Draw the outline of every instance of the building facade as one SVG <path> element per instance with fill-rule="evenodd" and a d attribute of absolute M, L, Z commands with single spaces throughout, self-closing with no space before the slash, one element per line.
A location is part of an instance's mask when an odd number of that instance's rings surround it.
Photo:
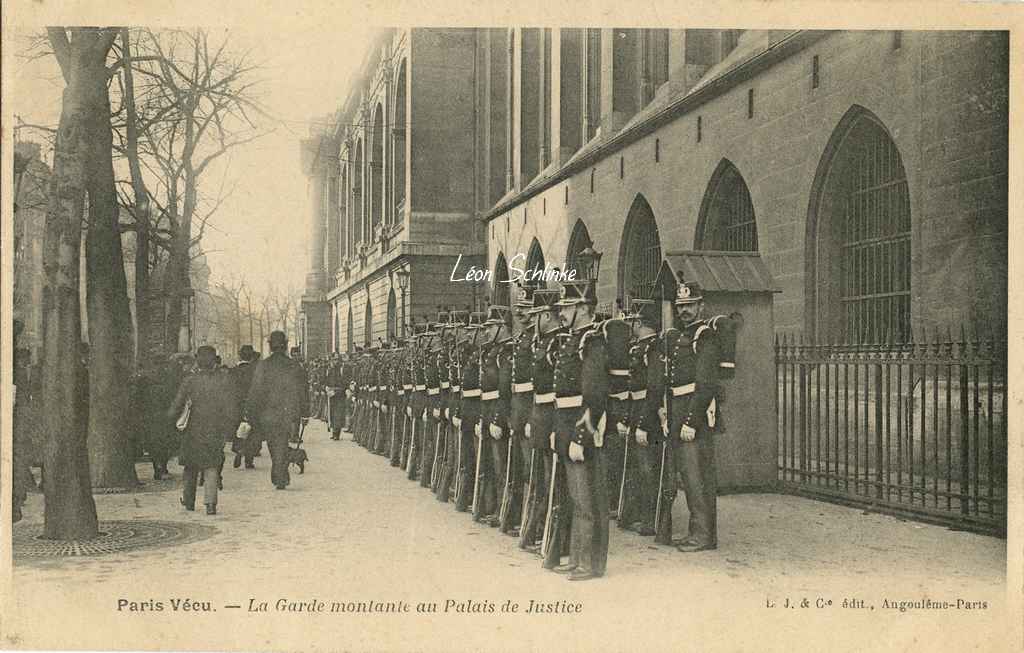
<path fill-rule="evenodd" d="M 385 35 L 364 65 L 364 76 L 336 120 L 341 127 L 306 143 L 314 194 L 323 197 L 314 216 L 309 291 L 306 320 L 328 325 L 315 350 L 340 349 L 388 334 L 395 269 L 404 265 L 412 272 L 406 297 L 415 316 L 468 287 L 438 280 L 450 272 L 455 250 L 483 256 L 495 282 L 536 266 L 573 267 L 573 256 L 589 244 L 604 254 L 598 297 L 608 308 L 648 292 L 664 253 L 678 250 L 757 251 L 783 291 L 775 299 L 775 329 L 835 341 L 876 342 L 952 326 L 1002 333 L 1006 328 L 1007 243 L 1008 34 L 999 32 L 802 31 L 504 28 L 500 29 L 395 31 Z M 492 283 L 479 294 L 506 304 L 508 284 Z"/>

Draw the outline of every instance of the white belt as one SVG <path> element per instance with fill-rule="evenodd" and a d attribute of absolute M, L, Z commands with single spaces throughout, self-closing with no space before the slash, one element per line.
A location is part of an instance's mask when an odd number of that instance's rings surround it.
<path fill-rule="evenodd" d="M 481 399 L 484 400 L 493 400 L 499 398 L 499 390 L 494 390 L 492 391 L 482 392 Z"/>
<path fill-rule="evenodd" d="M 516 383 L 512 383 L 512 393 L 519 393 L 533 391 L 534 387 L 532 381 L 526 381 L 528 382 Z"/>
<path fill-rule="evenodd" d="M 397 395 L 401 396 L 405 394 L 405 392 L 403 389 L 399 389 L 398 391 L 397 389 Z"/>
<path fill-rule="evenodd" d="M 723 368 L 735 368 L 735 362 L 733 362 L 723 361 L 719 363 L 719 366 Z"/>
<path fill-rule="evenodd" d="M 415 388 L 413 388 L 417 391 L 422 391 L 426 389 L 426 385 L 425 384 L 423 385 L 415 385 Z"/>
<path fill-rule="evenodd" d="M 629 391 L 623 391 L 607 395 L 611 399 L 625 400 L 629 398 L 630 394 Z"/>
<path fill-rule="evenodd" d="M 427 389 L 427 391 L 428 396 L 433 396 L 439 394 L 440 390 L 440 388 L 431 388 Z"/>
<path fill-rule="evenodd" d="M 555 401 L 558 408 L 573 408 L 582 406 L 582 395 L 573 395 L 575 396 L 556 397 Z"/>
<path fill-rule="evenodd" d="M 632 400 L 641 400 L 646 399 L 647 393 L 647 389 L 636 391 L 631 391 L 630 395 Z"/>
<path fill-rule="evenodd" d="M 534 399 L 534 404 L 543 404 L 552 403 L 555 399 L 555 392 L 547 392 L 549 393 L 535 394 Z"/>
<path fill-rule="evenodd" d="M 409 384 L 403 384 L 402 388 L 407 391 L 413 389 L 413 385 Z"/>
<path fill-rule="evenodd" d="M 477 389 L 472 389 L 462 390 L 462 394 L 464 398 L 468 398 L 477 397 L 481 395 L 481 391 L 478 387 Z"/>
<path fill-rule="evenodd" d="M 368 388 L 368 391 L 373 392 L 377 391 L 377 386 L 372 386 Z"/>
<path fill-rule="evenodd" d="M 609 369 L 608 374 L 612 376 L 629 376 L 629 369 Z"/>
<path fill-rule="evenodd" d="M 458 385 L 451 385 L 450 388 L 452 392 L 459 392 L 461 389 L 462 388 Z"/>
<path fill-rule="evenodd" d="M 695 382 L 683 385 L 672 387 L 671 391 L 673 396 L 682 396 L 686 395 L 691 394 L 695 392 L 696 386 Z"/>
<path fill-rule="evenodd" d="M 440 385 L 440 388 L 444 389 L 448 389 L 450 387 L 450 383 L 447 381 L 442 381 Z"/>

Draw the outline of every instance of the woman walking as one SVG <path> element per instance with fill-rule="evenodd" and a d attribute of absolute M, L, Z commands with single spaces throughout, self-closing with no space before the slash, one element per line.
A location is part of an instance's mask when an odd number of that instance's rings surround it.
<path fill-rule="evenodd" d="M 216 368 L 216 350 L 210 346 L 201 346 L 197 351 L 195 372 L 183 381 L 167 416 L 178 420 L 188 404 L 187 424 L 182 434 L 180 463 L 184 468 L 184 487 L 181 502 L 187 510 L 194 510 L 197 480 L 201 472 L 204 478 L 204 500 L 208 516 L 216 513 L 220 469 L 224 461 L 224 444 L 234 435 L 239 422 L 239 404 L 230 377 Z"/>

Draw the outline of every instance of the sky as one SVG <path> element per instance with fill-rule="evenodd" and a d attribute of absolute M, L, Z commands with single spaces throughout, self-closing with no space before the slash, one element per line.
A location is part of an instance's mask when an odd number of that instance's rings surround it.
<path fill-rule="evenodd" d="M 203 240 L 211 271 L 211 281 L 244 277 L 258 293 L 269 286 L 302 289 L 308 264 L 306 250 L 309 213 L 307 181 L 300 168 L 299 141 L 308 134 L 311 123 L 333 113 L 345 98 L 348 85 L 369 41 L 369 28 L 341 23 L 332 24 L 301 22 L 283 26 L 264 24 L 211 29 L 211 40 L 226 32 L 230 43 L 240 51 L 252 49 L 256 60 L 263 64 L 257 75 L 263 80 L 255 92 L 271 117 L 260 119 L 259 126 L 269 132 L 264 137 L 235 149 L 209 168 L 203 180 L 211 193 L 225 180 L 227 188 L 237 183 L 232 194 L 211 220 Z M 6 97 L 12 113 L 28 123 L 56 125 L 59 118 L 63 82 L 52 54 L 32 62 L 16 55 L 26 49 L 29 36 L 39 30 L 24 27 L 16 30 L 21 37 L 11 43 L 15 55 L 7 59 L 10 94 Z"/>

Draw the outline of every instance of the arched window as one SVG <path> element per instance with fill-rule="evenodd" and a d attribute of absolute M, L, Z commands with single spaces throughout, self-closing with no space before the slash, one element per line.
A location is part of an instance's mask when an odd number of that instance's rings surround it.
<path fill-rule="evenodd" d="M 391 288 L 388 295 L 387 312 L 387 338 L 389 342 L 394 341 L 397 337 L 397 306 L 394 288 Z"/>
<path fill-rule="evenodd" d="M 525 269 L 531 271 L 543 271 L 545 267 L 545 261 L 541 246 L 536 238 L 534 238 L 529 249 L 527 256 Z"/>
<path fill-rule="evenodd" d="M 371 238 L 382 224 L 383 206 L 384 133 L 383 128 L 383 109 L 381 104 L 377 104 L 374 113 L 371 146 L 372 144 L 372 154 L 370 162 L 371 194 L 369 203 L 371 214 Z"/>
<path fill-rule="evenodd" d="M 364 319 L 364 345 L 368 347 L 372 344 L 373 320 L 372 306 L 368 295 L 367 296 Z"/>
<path fill-rule="evenodd" d="M 366 241 L 366 236 L 363 211 L 363 152 L 362 141 L 357 141 L 354 168 L 352 172 L 352 210 L 355 239 L 356 245 Z"/>
<path fill-rule="evenodd" d="M 332 311 L 333 331 L 333 336 L 332 351 L 336 354 L 340 349 L 341 340 L 340 335 L 340 314 L 339 307 L 335 304 Z"/>
<path fill-rule="evenodd" d="M 649 298 L 661 261 L 661 250 L 658 229 L 652 209 L 642 195 L 638 194 L 631 207 L 626 220 L 620 247 L 618 297 L 624 306 L 628 306 L 631 298 Z"/>
<path fill-rule="evenodd" d="M 342 165 L 339 187 L 339 213 L 338 217 L 339 229 L 339 237 L 338 248 L 339 256 L 343 258 L 351 254 L 349 242 L 351 231 L 348 202 L 348 165 Z"/>
<path fill-rule="evenodd" d="M 347 322 L 346 329 L 347 333 L 346 346 L 346 351 L 350 353 L 354 351 L 354 330 L 352 310 L 350 302 L 347 313 Z"/>
<path fill-rule="evenodd" d="M 509 306 L 510 302 L 510 290 L 508 281 L 510 277 L 509 271 L 506 260 L 503 253 L 499 253 L 495 264 L 495 268 L 493 276 L 494 280 L 492 292 L 492 304 L 503 306 Z"/>
<path fill-rule="evenodd" d="M 853 107 L 838 124 L 821 159 L 813 186 L 808 218 L 808 312 L 811 331 L 821 338 L 833 338 L 852 343 L 878 343 L 890 338 L 902 342 L 910 337 L 911 295 L 911 212 L 906 175 L 900 154 L 888 131 L 878 118 L 862 107 Z"/>
<path fill-rule="evenodd" d="M 394 215 L 393 222 L 404 222 L 404 209 L 406 202 L 406 79 L 406 64 L 403 59 L 398 76 L 397 76 L 394 125 L 392 129 L 394 172 L 393 192 L 394 202 Z"/>
<path fill-rule="evenodd" d="M 576 257 L 582 251 L 593 244 L 591 237 L 585 223 L 581 220 L 577 220 L 573 228 L 568 245 L 566 256 L 565 271 L 578 270 Z"/>
<path fill-rule="evenodd" d="M 757 252 L 758 248 L 757 229 L 754 211 L 748 188 L 742 176 L 733 164 L 727 160 L 722 160 L 713 175 L 706 191 L 699 214 L 697 232 L 695 239 L 695 248 L 701 250 L 734 251 Z"/>

